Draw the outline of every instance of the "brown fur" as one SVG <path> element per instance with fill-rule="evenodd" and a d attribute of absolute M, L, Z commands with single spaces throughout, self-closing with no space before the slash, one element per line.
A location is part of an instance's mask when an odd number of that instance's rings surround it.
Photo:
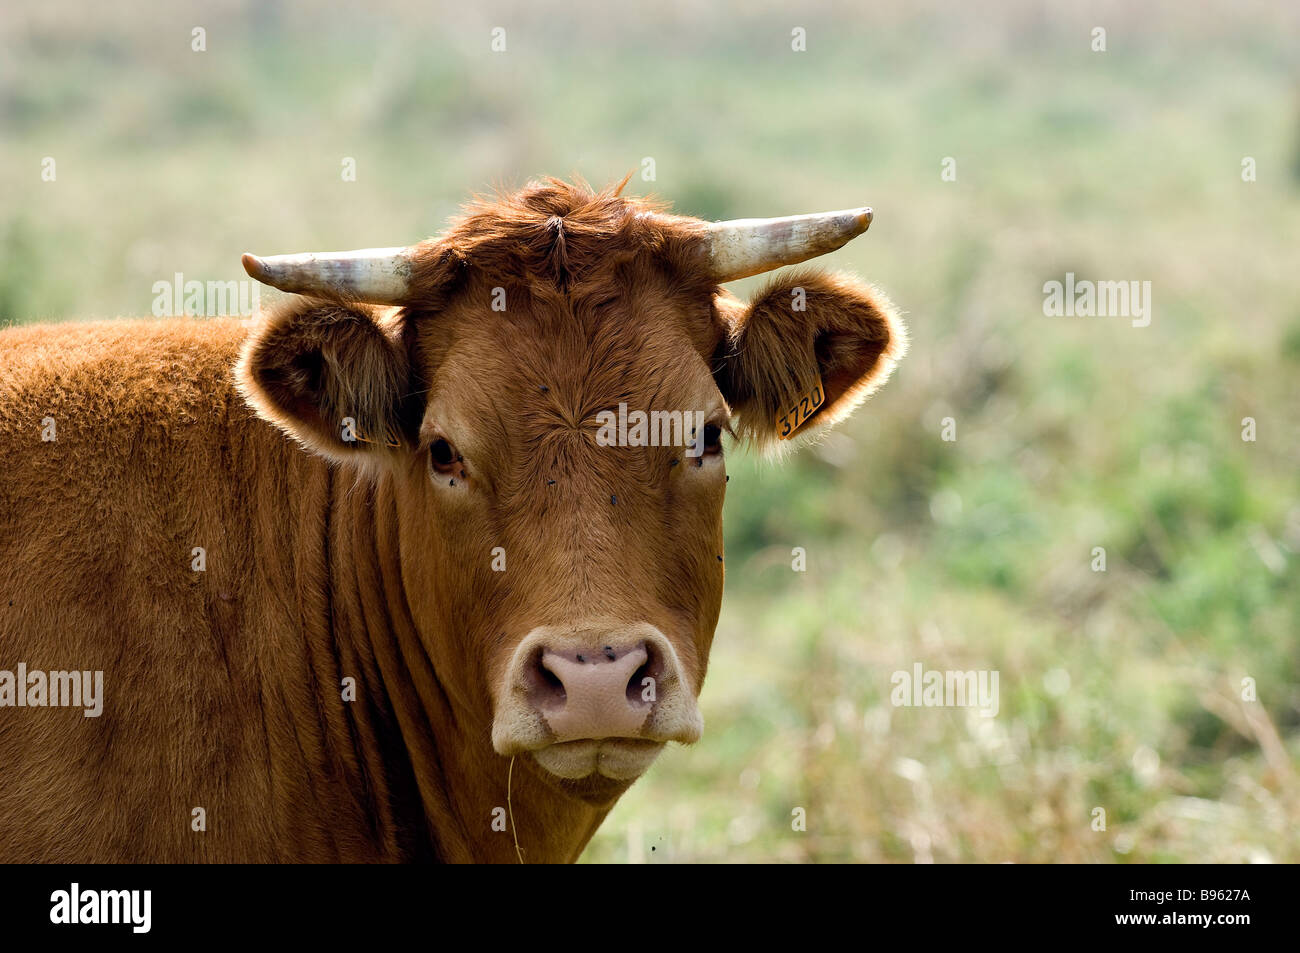
<path fill-rule="evenodd" d="M 670 637 L 694 692 L 701 687 L 722 593 L 722 461 L 685 459 L 679 447 L 599 448 L 593 438 L 596 412 L 618 406 L 737 413 L 742 434 L 770 446 L 776 409 L 820 373 L 829 399 L 800 437 L 842 418 L 882 382 L 904 347 L 902 327 L 887 300 L 866 285 L 810 271 L 776 281 L 747 307 L 700 274 L 700 222 L 661 215 L 647 202 L 552 180 L 514 195 L 476 202 L 443 238 L 423 244 L 413 270 L 417 294 L 407 309 L 382 309 L 354 302 L 290 299 L 248 331 L 236 320 L 135 321 L 10 329 L 0 337 L 0 668 L 104 670 L 106 702 L 99 719 L 75 709 L 0 709 L 0 861 L 516 861 L 512 834 L 492 830 L 493 808 L 504 807 L 510 762 L 490 746 L 494 697 L 512 648 L 535 626 L 598 619 L 649 621 Z M 573 861 L 628 782 L 561 782 L 523 755 L 514 762 L 511 806 L 525 861 Z M 430 445 L 443 437 L 464 457 L 455 487 L 429 476 Z M 41 442 L 41 418 L 57 420 L 58 440 Z M 358 701 L 341 701 L 341 679 L 356 678 Z M 191 832 L 192 808 L 206 808 L 207 832 Z M 806 289 L 807 312 L 789 308 L 793 286 Z M 190 569 L 194 546 L 207 549 L 206 572 Z M 342 418 L 351 416 L 363 441 L 345 441 Z M 491 571 L 492 549 L 506 550 L 507 572 Z M 507 311 L 492 311 L 493 288 L 505 288 Z"/>

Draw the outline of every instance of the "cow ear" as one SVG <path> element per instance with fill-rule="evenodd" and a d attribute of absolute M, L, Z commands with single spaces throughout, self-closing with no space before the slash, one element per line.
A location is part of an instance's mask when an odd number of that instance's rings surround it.
<path fill-rule="evenodd" d="M 407 445 L 400 414 L 407 381 L 407 363 L 396 329 L 385 324 L 383 310 L 362 304 L 294 298 L 268 314 L 245 343 L 235 372 L 242 394 L 258 414 L 313 451 L 337 461 L 360 463 L 378 461 Z"/>
<path fill-rule="evenodd" d="M 734 426 L 738 435 L 767 451 L 782 441 L 812 436 L 846 417 L 887 379 L 894 365 L 906 350 L 906 329 L 889 299 L 873 287 L 845 276 L 809 271 L 783 276 L 770 284 L 747 305 L 724 293 L 715 298 L 715 307 L 726 331 L 713 365 L 718 385 L 739 420 Z"/>

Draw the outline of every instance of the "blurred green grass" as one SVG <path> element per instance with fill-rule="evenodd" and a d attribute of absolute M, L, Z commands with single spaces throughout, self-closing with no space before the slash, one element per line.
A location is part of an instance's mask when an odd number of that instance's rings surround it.
<path fill-rule="evenodd" d="M 973 9 L 938 3 L 788 9 L 767 1 L 724 12 L 680 3 L 646 9 L 497 3 L 484 10 L 390 1 L 343 13 L 323 5 L 82 3 L 0 12 L 0 323 L 149 313 L 156 279 L 240 279 L 238 253 L 393 245 L 433 234 L 468 192 L 554 173 L 610 182 L 654 157 L 658 180 L 631 184 L 702 218 L 761 216 L 871 203 L 878 213 L 870 234 L 825 261 L 873 279 L 906 310 L 914 343 L 893 381 L 839 433 L 776 466 L 729 450 L 728 589 L 702 703 L 708 729 L 695 748 L 670 750 L 618 805 L 583 857 L 590 861 L 1300 861 L 1300 499 L 1300 302 L 1295 291 L 1300 180 L 1300 97 L 1293 43 L 1300 11 L 1256 1 L 1207 5 L 1007 2 Z M 890 706 L 890 675 L 921 661 L 927 669 L 998 669 L 1000 715 Z M 1064 275 L 1153 282 L 1154 320 L 1043 317 L 1041 284 Z M 507 53 L 489 52 L 491 27 L 507 28 Z M 790 52 L 792 27 L 807 28 L 808 52 Z M 57 182 L 40 181 L 41 157 L 57 159 Z M 1107 27 L 1107 53 L 1089 49 L 1095 25 Z M 1242 157 L 1255 157 L 1259 181 L 1241 181 Z M 190 50 L 192 27 L 207 29 L 207 52 Z M 790 571 L 794 546 L 808 551 L 807 572 Z M 957 181 L 940 181 L 943 157 L 957 159 Z M 340 180 L 344 156 L 357 159 L 357 182 Z M 1093 547 L 1106 548 L 1107 572 L 1091 571 Z M 1240 700 L 1244 677 L 1257 682 L 1258 703 Z M 939 439 L 943 417 L 957 421 L 956 442 Z M 1240 439 L 1245 416 L 1257 420 L 1258 441 Z M 793 808 L 806 809 L 807 831 L 791 830 Z"/>

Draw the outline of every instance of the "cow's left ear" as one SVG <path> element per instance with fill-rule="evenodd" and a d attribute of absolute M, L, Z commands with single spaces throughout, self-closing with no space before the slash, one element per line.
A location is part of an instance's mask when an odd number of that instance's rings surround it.
<path fill-rule="evenodd" d="M 402 424 L 401 405 L 407 390 L 407 364 L 397 329 L 386 324 L 386 309 L 358 303 L 328 301 L 294 297 L 267 314 L 245 342 L 235 374 L 245 399 L 259 414 L 311 450 L 337 461 L 366 464 L 380 461 L 408 443 Z"/>
<path fill-rule="evenodd" d="M 723 293 L 714 303 L 727 332 L 714 361 L 715 379 L 738 419 L 735 430 L 761 449 L 770 449 L 777 441 L 808 437 L 845 418 L 885 381 L 907 347 L 906 330 L 890 300 L 872 286 L 845 276 L 814 271 L 784 275 L 769 285 L 747 305 Z"/>

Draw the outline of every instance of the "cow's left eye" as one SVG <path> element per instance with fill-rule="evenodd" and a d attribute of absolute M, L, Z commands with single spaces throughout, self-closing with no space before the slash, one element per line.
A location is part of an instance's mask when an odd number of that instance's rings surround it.
<path fill-rule="evenodd" d="M 453 445 L 445 439 L 439 438 L 430 445 L 430 454 L 431 468 L 437 473 L 447 475 L 453 474 L 458 469 L 459 457 Z"/>
<path fill-rule="evenodd" d="M 710 423 L 705 425 L 703 437 L 703 451 L 705 455 L 715 455 L 721 453 L 722 449 L 721 440 L 721 427 L 716 424 Z"/>

